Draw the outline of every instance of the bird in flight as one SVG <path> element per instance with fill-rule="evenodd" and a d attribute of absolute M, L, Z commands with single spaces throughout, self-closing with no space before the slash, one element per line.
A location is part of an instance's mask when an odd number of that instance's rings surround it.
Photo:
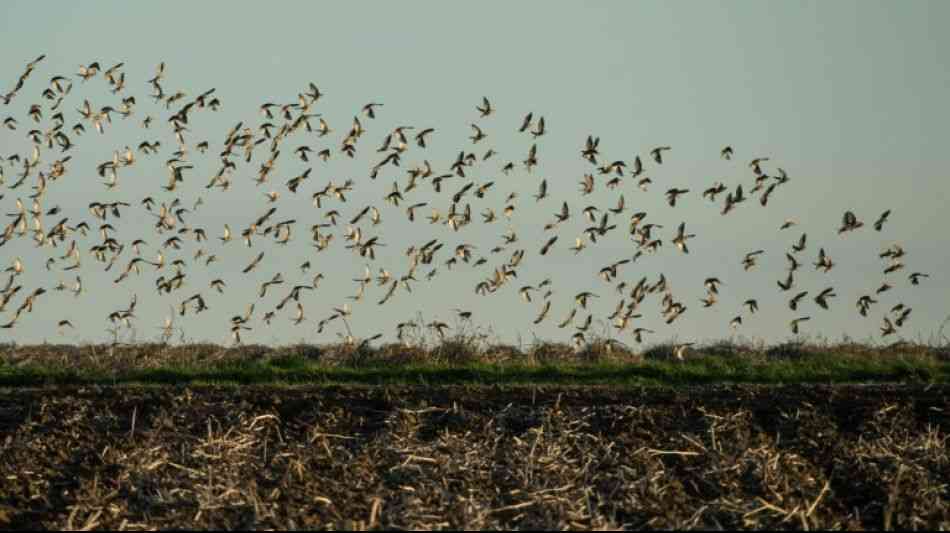
<path fill-rule="evenodd" d="M 491 115 L 494 111 L 494 109 L 489 101 L 487 97 L 482 97 L 482 106 L 476 106 L 476 109 L 480 112 L 480 116 L 483 118 Z"/>
<path fill-rule="evenodd" d="M 332 100 L 312 81 L 288 92 L 290 98 L 261 99 L 218 131 L 208 115 L 227 109 L 227 94 L 219 87 L 192 88 L 173 78 L 163 61 L 138 83 L 124 62 L 88 59 L 34 87 L 30 74 L 47 66 L 40 54 L 1 96 L 6 107 L 0 122 L 7 147 L 0 157 L 0 200 L 8 203 L 0 228 L 6 283 L 0 282 L 0 327 L 18 330 L 36 306 L 48 287 L 72 292 L 74 298 L 107 299 L 106 289 L 84 290 L 82 284 L 101 269 L 115 291 L 127 290 L 141 279 L 157 292 L 146 303 L 174 297 L 174 313 L 222 313 L 234 342 L 257 333 L 256 322 L 318 331 L 331 328 L 352 346 L 366 347 L 379 335 L 362 335 L 352 314 L 369 300 L 381 304 L 415 306 L 428 290 L 441 291 L 472 275 L 477 294 L 503 303 L 507 285 L 516 283 L 516 301 L 525 300 L 524 325 L 541 326 L 563 302 L 567 318 L 557 324 L 579 349 L 589 345 L 598 319 L 640 343 L 654 319 L 670 325 L 684 315 L 689 299 L 661 272 L 657 283 L 628 278 L 634 269 L 650 269 L 650 256 L 705 265 L 717 222 L 683 217 L 670 239 L 657 237 L 667 209 L 701 209 L 734 215 L 726 222 L 782 230 L 812 222 L 783 212 L 784 219 L 770 216 L 790 176 L 782 167 L 766 168 L 771 156 L 751 159 L 754 187 L 726 177 L 702 187 L 701 204 L 690 205 L 689 195 L 698 187 L 682 181 L 652 191 L 649 185 L 668 179 L 670 145 L 656 146 L 641 155 L 613 155 L 610 142 L 590 132 L 570 160 L 581 169 L 544 170 L 556 157 L 558 130 L 549 130 L 542 110 L 509 117 L 530 142 L 508 146 L 491 126 L 498 111 L 486 96 L 474 107 L 479 115 L 447 127 L 412 120 L 374 131 L 380 100 L 343 111 L 353 124 L 334 132 Z M 787 303 L 794 312 L 812 302 L 827 311 L 838 292 L 833 284 L 794 292 L 806 233 L 784 251 L 788 267 L 776 266 L 779 290 L 797 293 Z M 896 277 L 915 268 L 896 243 L 880 254 L 885 282 L 862 290 L 856 307 L 863 317 L 889 291 L 900 294 Z M 352 276 L 334 262 L 311 278 L 309 271 L 334 252 L 366 268 L 344 307 L 334 307 L 319 284 L 325 275 L 331 287 L 352 287 Z M 735 304 L 730 295 L 748 286 L 704 272 L 703 308 Z M 417 325 L 443 339 L 453 329 L 446 316 L 466 324 L 484 313 L 459 300 L 447 314 Z M 92 191 L 87 210 L 71 209 L 63 182 Z M 831 275 L 833 247 L 810 228 L 820 247 L 815 269 Z M 885 318 L 884 335 L 892 335 L 910 320 L 910 307 L 899 307 Z M 130 327 L 137 319 L 133 305 L 112 311 L 107 319 L 116 327 Z M 528 196 L 556 203 L 538 223 L 522 202 Z M 737 294 L 744 314 L 769 308 L 760 294 Z M 530 279 L 552 267 L 572 266 L 567 279 L 537 283 Z M 742 270 L 753 279 L 766 248 L 741 255 Z M 228 313 L 226 302 L 247 290 L 252 301 L 246 313 Z M 864 227 L 853 210 L 844 211 L 838 235 Z M 732 167 L 733 145 L 724 145 L 713 164 Z M 250 257 L 229 255 L 228 247 L 238 234 L 244 246 Z M 738 313 L 727 324 L 733 330 L 757 323 Z M 765 211 L 738 209 L 757 192 Z M 75 315 L 57 322 L 57 329 L 87 326 Z M 914 270 L 903 285 L 917 286 L 930 275 Z M 882 233 L 892 211 L 886 208 L 872 223 Z M 561 254 L 554 248 L 563 236 L 573 254 Z M 690 342 L 676 345 L 673 356 L 682 360 Z M 107 153 L 101 160 L 86 161 L 84 153 Z M 807 315 L 789 323 L 795 335 Z M 75 284 L 56 277 L 74 270 Z M 703 223 L 702 238 L 686 230 Z M 409 323 L 401 317 L 400 337 L 404 339 Z M 78 77 L 83 95 L 71 90 Z M 442 149 L 457 144 L 480 149 Z M 158 172 L 159 181 L 140 178 Z M 95 181 L 83 176 L 95 168 Z"/>
<path fill-rule="evenodd" d="M 652 157 L 657 164 L 662 164 L 663 160 L 662 155 L 663 151 L 667 151 L 671 150 L 671 146 L 661 146 L 655 148 L 650 151 Z"/>

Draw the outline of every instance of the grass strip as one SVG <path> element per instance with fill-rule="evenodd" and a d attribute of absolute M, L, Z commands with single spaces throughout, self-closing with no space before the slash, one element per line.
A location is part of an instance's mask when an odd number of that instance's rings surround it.
<path fill-rule="evenodd" d="M 896 357 L 867 359 L 816 354 L 793 360 L 756 360 L 744 357 L 706 356 L 685 362 L 651 361 L 640 363 L 581 363 L 535 364 L 513 363 L 495 364 L 474 362 L 461 364 L 373 364 L 358 367 L 330 366 L 302 357 L 282 357 L 268 360 L 240 361 L 111 372 L 100 370 L 28 365 L 22 366 L 0 365 L 0 387 L 30 387 L 56 385 L 121 385 L 136 384 L 159 385 L 215 384 L 252 385 L 332 385 L 336 384 L 385 385 L 556 385 L 672 386 L 681 385 L 833 383 L 950 383 L 950 362 Z"/>

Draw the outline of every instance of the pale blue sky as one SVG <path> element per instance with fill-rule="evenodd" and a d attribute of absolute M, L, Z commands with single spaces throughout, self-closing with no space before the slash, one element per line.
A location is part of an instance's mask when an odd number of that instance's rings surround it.
<path fill-rule="evenodd" d="M 139 100 L 133 120 L 116 120 L 103 136 L 89 129 L 76 143 L 68 174 L 50 187 L 43 209 L 59 204 L 64 214 L 43 218 L 47 230 L 63 216 L 99 227 L 86 206 L 93 201 L 137 201 L 147 194 L 169 203 L 177 194 L 189 208 L 199 194 L 206 204 L 187 221 L 213 238 L 201 246 L 222 260 L 208 268 L 190 261 L 197 244 L 186 238 L 187 285 L 169 295 L 156 295 L 152 268 L 118 286 L 87 251 L 100 238 L 75 236 L 83 252 L 83 297 L 51 290 L 57 281 L 73 282 L 62 261 L 46 272 L 43 261 L 66 250 L 35 249 L 27 234 L 0 247 L 3 268 L 19 255 L 28 269 L 16 282 L 24 286 L 2 315 L 4 323 L 32 288 L 49 290 L 12 330 L 0 330 L 0 340 L 72 342 L 104 339 L 108 312 L 126 307 L 133 292 L 139 296 L 136 325 L 139 338 L 154 338 L 170 305 L 201 291 L 211 310 L 177 319 L 188 339 L 226 340 L 230 317 L 258 301 L 246 343 L 330 342 L 341 329 L 336 323 L 317 336 L 314 323 L 355 293 L 365 260 L 343 249 L 342 224 L 329 251 L 315 254 L 306 229 L 333 207 L 349 218 L 368 203 L 381 209 L 384 224 L 362 229 L 387 244 L 370 267 L 405 274 L 405 248 L 437 237 L 445 243 L 436 279 L 426 283 L 422 266 L 412 295 L 401 290 L 387 306 L 376 306 L 385 289 L 372 285 L 363 302 L 353 303 L 355 333 L 393 335 L 395 324 L 418 313 L 452 323 L 452 308 L 472 310 L 476 324 L 491 325 L 502 340 L 568 339 L 574 330 L 554 327 L 573 307 L 573 295 L 586 289 L 601 296 L 591 306 L 595 319 L 607 317 L 620 299 L 613 287 L 596 276 L 600 267 L 635 253 L 623 229 L 633 211 L 647 211 L 665 245 L 658 253 L 621 268 L 620 278 L 634 285 L 644 274 L 652 284 L 663 271 L 688 311 L 669 327 L 662 322 L 658 296 L 647 297 L 636 325 L 657 330 L 648 340 L 709 340 L 731 336 L 727 323 L 739 313 L 746 321 L 737 334 L 774 342 L 789 337 L 788 320 L 812 315 L 803 332 L 830 337 L 876 338 L 885 312 L 900 301 L 915 309 L 900 336 L 926 339 L 950 312 L 946 226 L 950 67 L 944 22 L 950 19 L 950 4 L 943 2 L 861 2 L 338 2 L 95 2 L 73 3 L 5 2 L 0 6 L 0 92 L 10 91 L 28 61 L 47 54 L 10 106 L 0 106 L 0 116 L 18 119 L 17 131 L 0 130 L 0 156 L 30 153 L 28 110 L 55 74 L 71 76 L 76 84 L 63 105 L 68 126 L 81 119 L 76 110 L 87 97 L 96 107 L 118 104 L 101 74 L 85 84 L 76 76 L 80 64 L 125 62 L 126 91 Z M 258 188 L 252 180 L 267 151 L 259 148 L 251 165 L 239 164 L 231 192 L 206 191 L 226 131 L 239 121 L 253 128 L 262 122 L 261 102 L 294 102 L 312 81 L 326 94 L 315 107 L 336 131 L 324 139 L 295 133 L 287 142 L 272 182 Z M 461 150 L 483 153 L 490 145 L 499 155 L 446 185 L 441 196 L 423 182 L 409 201 L 428 201 L 446 213 L 452 194 L 470 180 L 497 184 L 482 201 L 469 195 L 474 221 L 458 233 L 417 220 L 414 225 L 381 198 L 396 180 L 405 185 L 405 170 L 427 158 L 441 174 Z M 586 225 L 580 211 L 586 204 L 612 208 L 621 190 L 608 191 L 599 175 L 596 193 L 581 199 L 577 183 L 592 167 L 578 156 L 588 133 L 601 137 L 601 159 L 631 161 L 639 153 L 654 184 L 644 193 L 627 176 L 623 191 L 629 210 L 611 220 L 620 227 L 576 257 L 568 248 Z M 149 100 L 148 80 L 161 60 L 166 63 L 165 92 L 186 91 L 189 100 L 214 86 L 223 109 L 195 114 L 188 143 L 209 140 L 211 151 L 191 156 L 196 167 L 175 194 L 160 190 L 174 145 L 164 108 Z M 698 194 L 717 180 L 751 189 L 754 177 L 746 163 L 759 156 L 772 157 L 763 170 L 785 169 L 793 180 L 776 191 L 765 209 L 752 199 L 725 218 Z M 252 250 L 235 241 L 223 247 L 216 239 L 226 222 L 238 233 L 267 208 L 263 192 L 280 190 L 277 219 L 297 218 L 292 244 L 280 249 L 260 237 Z M 257 284 L 279 272 L 296 284 L 321 270 L 328 279 L 303 300 L 308 322 L 294 327 L 289 305 L 268 328 L 259 320 L 290 287 L 285 285 L 256 301 Z M 386 169 L 375 182 L 367 179 L 383 137 L 397 126 L 435 127 L 428 150 L 409 149 L 398 172 Z M 795 289 L 811 291 L 800 313 L 791 312 L 774 282 L 786 275 L 784 253 L 803 231 L 810 235 Z M 120 170 L 120 187 L 108 192 L 94 167 L 126 146 L 161 138 L 163 151 Z M 863 319 L 854 302 L 884 280 L 879 252 L 896 241 L 906 249 L 905 269 L 886 277 L 895 285 Z M 549 133 L 537 140 L 540 164 L 530 175 L 520 167 L 507 178 L 498 171 L 505 161 L 521 162 L 533 140 L 515 131 L 528 110 L 545 117 Z M 479 213 L 491 206 L 500 215 L 506 195 L 518 191 L 518 214 L 511 224 L 522 240 L 502 254 L 489 254 L 509 223 L 482 224 Z M 475 296 L 474 286 L 519 247 L 528 253 L 516 279 L 491 296 Z M 124 211 L 117 239 L 145 238 L 149 260 L 162 240 L 143 208 Z M 383 102 L 351 161 L 337 151 L 356 113 L 369 101 Z M 539 327 L 532 324 L 542 302 L 524 303 L 516 289 L 547 277 L 554 281 L 551 315 Z M 314 210 L 309 196 L 332 179 L 338 184 L 348 177 L 357 182 L 348 202 Z M 573 217 L 558 230 L 560 239 L 548 257 L 538 256 L 543 230 L 565 199 Z M 490 262 L 481 268 L 441 266 L 456 244 L 472 243 Z M 27 202 L 35 172 L 20 189 L 9 190 L 21 168 L 5 165 L 4 213 L 14 213 L 16 197 Z M 288 152 L 302 144 L 335 151 L 330 163 L 301 163 Z M 717 305 L 702 309 L 703 278 L 713 275 L 725 282 Z M 681 220 L 696 237 L 685 257 L 669 241 Z M 835 233 L 846 208 L 854 211 L 867 226 L 843 237 Z M 295 198 L 282 184 L 309 166 L 315 170 Z M 830 311 L 819 309 L 809 298 L 827 286 L 837 287 Z M 828 275 L 811 268 L 822 245 L 837 264 Z M 739 262 L 744 252 L 766 249 L 757 269 L 744 273 Z M 674 210 L 665 205 L 662 192 L 671 187 L 691 189 Z M 239 270 L 262 249 L 268 254 L 250 282 Z M 498 112 L 483 120 L 474 109 L 484 94 Z M 650 148 L 672 145 L 659 168 L 648 159 Z M 550 198 L 539 203 L 532 198 L 542 177 L 548 180 Z M 869 226 L 887 208 L 894 210 L 882 234 Z M 489 137 L 474 147 L 468 139 L 475 121 Z M 757 296 L 761 311 L 751 317 L 739 304 Z M 55 323 L 68 317 L 78 329 L 57 335 Z M 223 296 L 207 287 L 218 276 L 230 285 Z M 906 275 L 917 270 L 932 275 L 911 288 Z M 801 226 L 778 232 L 786 217 L 798 217 Z M 736 149 L 733 162 L 718 158 L 727 143 Z M 308 258 L 315 268 L 304 277 L 296 267 Z M 146 113 L 157 119 L 149 131 L 138 126 Z M 44 150 L 42 169 L 59 156 Z M 43 127 L 49 127 L 49 102 L 44 100 Z M 132 258 L 126 249 L 115 270 Z"/>

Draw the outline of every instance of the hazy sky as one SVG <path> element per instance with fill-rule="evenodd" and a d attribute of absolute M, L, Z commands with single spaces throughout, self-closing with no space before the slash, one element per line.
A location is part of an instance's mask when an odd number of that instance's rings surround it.
<path fill-rule="evenodd" d="M 137 293 L 136 338 L 155 339 L 171 306 L 200 291 L 210 310 L 175 318 L 189 340 L 229 341 L 229 319 L 257 302 L 245 343 L 334 342 L 343 325 L 336 321 L 318 336 L 314 323 L 349 301 L 356 335 L 395 334 L 395 324 L 421 314 L 455 324 L 453 309 L 471 310 L 474 324 L 490 328 L 502 341 L 569 340 L 574 328 L 557 329 L 581 290 L 599 295 L 574 320 L 579 324 L 592 312 L 598 332 L 620 299 L 617 282 L 656 281 L 662 271 L 687 311 L 670 326 L 663 323 L 658 295 L 647 296 L 633 325 L 656 330 L 646 340 L 708 340 L 730 337 L 729 320 L 740 313 L 745 321 L 735 334 L 774 342 L 790 337 L 789 319 L 812 316 L 801 328 L 810 335 L 880 339 L 881 319 L 899 301 L 915 309 L 898 336 L 926 340 L 950 313 L 946 227 L 950 69 L 947 2 L 858 2 L 336 2 L 93 2 L 73 3 L 5 2 L 0 5 L 0 93 L 10 91 L 29 60 L 47 54 L 13 101 L 0 112 L 19 121 L 17 130 L 0 129 L 0 157 L 31 154 L 28 130 L 50 128 L 51 102 L 40 97 L 54 75 L 70 76 L 75 85 L 61 106 L 68 127 L 84 121 L 87 133 L 75 137 L 67 175 L 50 185 L 41 206 L 63 211 L 42 218 L 46 232 L 62 217 L 91 225 L 89 236 L 74 234 L 56 249 L 34 247 L 30 232 L 0 247 L 3 268 L 20 256 L 27 270 L 14 283 L 23 286 L 0 317 L 5 323 L 33 288 L 48 289 L 12 329 L 0 330 L 0 343 L 103 341 L 110 312 L 125 308 Z M 88 203 L 120 200 L 134 204 L 112 223 L 121 242 L 144 238 L 143 256 L 152 261 L 164 239 L 139 201 L 147 194 L 166 204 L 178 196 L 189 210 L 199 195 L 205 204 L 184 217 L 189 226 L 204 228 L 211 240 L 200 244 L 183 234 L 183 250 L 166 249 L 166 261 L 185 259 L 186 285 L 170 294 L 156 294 L 153 280 L 174 270 L 147 268 L 118 285 L 112 282 L 134 256 L 129 245 L 108 273 L 88 250 L 101 240 Z M 270 144 L 259 146 L 250 165 L 238 157 L 230 191 L 203 188 L 220 166 L 219 156 L 227 131 L 240 121 L 254 129 L 266 119 L 257 109 L 263 102 L 294 103 L 312 81 L 326 94 L 314 106 L 335 131 L 324 138 L 298 131 L 287 138 L 270 182 L 258 187 L 253 180 Z M 466 169 L 466 177 L 446 180 L 438 196 L 427 179 L 405 196 L 407 203 L 430 202 L 410 225 L 403 210 L 383 201 L 395 181 L 407 185 L 407 170 L 427 159 L 441 175 L 462 150 L 480 155 L 491 146 L 499 155 Z M 608 190 L 599 174 L 595 193 L 581 198 L 578 182 L 595 168 L 579 156 L 588 133 L 600 137 L 601 163 L 641 157 L 653 183 L 645 193 L 628 174 L 619 189 Z M 378 306 L 386 287 L 367 286 L 363 301 L 353 302 L 364 265 L 402 276 L 409 269 L 405 250 L 434 238 L 445 244 L 432 265 L 421 265 L 411 294 L 400 288 L 389 304 Z M 223 104 L 219 112 L 193 111 L 186 135 L 192 169 L 174 193 L 159 189 L 169 178 L 164 163 L 177 148 L 167 117 L 210 87 Z M 699 195 L 716 181 L 750 190 L 755 178 L 747 163 L 754 157 L 771 157 L 762 169 L 771 176 L 784 167 L 792 181 L 776 189 L 765 209 L 755 196 L 722 217 L 723 193 L 713 205 Z M 400 125 L 436 128 L 425 151 L 412 144 L 398 168 L 386 166 L 374 182 L 368 176 L 384 136 Z M 645 211 L 664 247 L 620 268 L 618 279 L 607 284 L 597 270 L 637 251 L 626 230 L 631 213 Z M 264 192 L 280 191 L 274 221 L 296 218 L 291 244 L 281 248 L 262 235 L 247 249 L 238 233 L 269 208 Z M 481 200 L 469 193 L 458 207 L 470 202 L 474 221 L 457 232 L 425 221 L 433 206 L 446 214 L 452 194 L 471 181 L 496 183 Z M 587 224 L 580 211 L 586 206 L 613 207 L 622 192 L 628 209 L 610 220 L 619 227 L 577 255 L 568 249 Z M 378 235 L 384 246 L 372 262 L 344 248 L 345 221 L 369 203 L 381 210 L 382 225 L 359 223 L 365 236 Z M 119 170 L 119 186 L 110 192 L 96 173 L 96 165 L 145 140 L 162 140 L 162 151 Z M 138 100 L 131 118 L 117 116 L 101 136 L 76 112 L 86 98 L 98 109 L 131 94 Z M 293 304 L 283 309 L 268 328 L 260 319 L 296 284 L 309 282 L 317 271 L 326 275 L 323 285 L 301 297 L 307 321 L 295 327 Z M 12 190 L 23 164 L 2 163 L 6 184 L 0 188 L 4 213 L 15 213 L 17 197 L 29 208 L 37 171 Z M 517 278 L 487 297 L 473 290 L 517 249 L 526 250 Z M 77 77 L 78 68 L 97 60 L 105 68 L 123 61 L 127 89 L 115 96 L 101 73 L 86 83 Z M 342 214 L 331 248 L 319 253 L 311 246 L 309 227 L 333 208 Z M 360 115 L 365 129 L 353 160 L 340 153 L 340 144 L 364 103 L 381 102 L 375 121 Z M 809 236 L 792 292 L 780 292 L 775 282 L 786 275 L 785 253 L 804 231 Z M 318 210 L 310 204 L 313 192 L 351 177 L 356 184 L 346 203 L 329 200 Z M 517 288 L 552 278 L 551 312 L 542 324 L 532 324 L 543 304 L 542 292 L 523 302 Z M 188 94 L 169 110 L 148 97 L 156 65 L 165 61 L 164 92 Z M 555 231 L 561 238 L 545 258 L 537 253 L 550 232 L 542 231 L 566 199 L 572 216 Z M 905 247 L 904 269 L 885 276 L 879 252 L 895 242 Z M 873 293 L 885 278 L 894 285 L 862 319 L 854 306 L 859 295 Z M 536 140 L 516 130 L 527 111 L 545 118 L 548 132 Z M 291 151 L 300 145 L 333 150 L 331 161 L 303 163 Z M 445 267 L 456 244 L 475 244 L 472 263 Z M 722 279 L 719 303 L 704 310 L 704 277 Z M 669 242 L 683 220 L 694 237 L 685 256 Z M 866 226 L 843 236 L 836 233 L 845 210 L 853 210 Z M 74 238 L 83 252 L 79 271 L 63 271 L 72 262 L 59 259 Z M 283 184 L 310 166 L 314 171 L 295 196 Z M 837 264 L 827 275 L 813 269 L 821 246 Z M 287 281 L 257 300 L 258 286 L 280 271 Z M 823 311 L 810 298 L 831 285 L 838 294 Z M 507 194 L 518 192 L 516 215 L 509 223 L 501 214 Z M 510 227 L 520 239 L 501 253 L 489 253 Z M 57 281 L 72 284 L 81 275 L 85 294 L 53 291 Z M 671 209 L 662 195 L 670 187 L 691 189 Z M 540 165 L 529 174 L 521 164 L 535 141 Z M 742 255 L 764 248 L 756 269 L 743 272 Z M 798 312 L 788 310 L 787 299 L 800 290 L 810 291 Z M 482 119 L 474 107 L 487 95 L 498 111 Z M 220 259 L 208 267 L 191 259 L 199 247 Z M 40 171 L 64 156 L 43 146 Z M 239 271 L 262 250 L 266 258 L 249 276 Z M 894 210 L 881 234 L 870 227 L 885 209 Z M 662 166 L 651 162 L 650 149 L 669 144 Z M 36 125 L 27 112 L 31 103 L 43 103 L 43 119 Z M 217 240 L 227 222 L 237 235 L 227 246 Z M 473 146 L 471 125 L 476 122 L 489 137 Z M 906 277 L 917 270 L 931 275 L 915 288 Z M 479 214 L 492 207 L 501 220 L 484 225 Z M 546 178 L 550 197 L 539 202 L 532 197 Z M 756 297 L 761 310 L 752 316 L 740 305 Z M 207 286 L 216 277 L 228 284 L 223 296 Z M 725 144 L 736 150 L 732 162 L 718 157 Z M 77 329 L 56 332 L 60 319 L 70 319 Z M 780 232 L 777 228 L 790 216 L 801 224 Z M 193 149 L 203 139 L 212 146 L 205 155 Z M 510 160 L 517 168 L 507 177 L 499 169 Z M 147 114 L 156 118 L 150 130 L 139 126 Z M 305 275 L 297 267 L 308 259 L 314 267 Z M 43 266 L 48 256 L 58 259 L 49 271 Z"/>

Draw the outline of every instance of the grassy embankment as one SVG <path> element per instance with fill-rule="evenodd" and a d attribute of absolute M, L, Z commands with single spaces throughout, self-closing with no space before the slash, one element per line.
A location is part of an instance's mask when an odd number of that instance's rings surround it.
<path fill-rule="evenodd" d="M 671 386 L 737 383 L 781 384 L 798 383 L 950 383 L 950 358 L 946 348 L 907 344 L 879 347 L 857 344 L 787 344 L 769 347 L 752 347 L 725 342 L 689 349 L 683 362 L 673 359 L 671 345 L 658 345 L 638 354 L 619 346 L 595 345 L 578 354 L 565 345 L 543 344 L 526 351 L 511 347 L 476 348 L 469 344 L 448 342 L 434 347 L 410 348 L 394 345 L 357 350 L 352 347 L 297 345 L 273 349 L 257 345 L 231 348 L 202 344 L 171 346 L 158 344 L 65 346 L 47 345 L 7 347 L 0 357 L 0 387 L 63 385 L 182 385 L 186 384 L 359 385 L 437 385 L 460 384 L 491 385 L 570 385 Z"/>

